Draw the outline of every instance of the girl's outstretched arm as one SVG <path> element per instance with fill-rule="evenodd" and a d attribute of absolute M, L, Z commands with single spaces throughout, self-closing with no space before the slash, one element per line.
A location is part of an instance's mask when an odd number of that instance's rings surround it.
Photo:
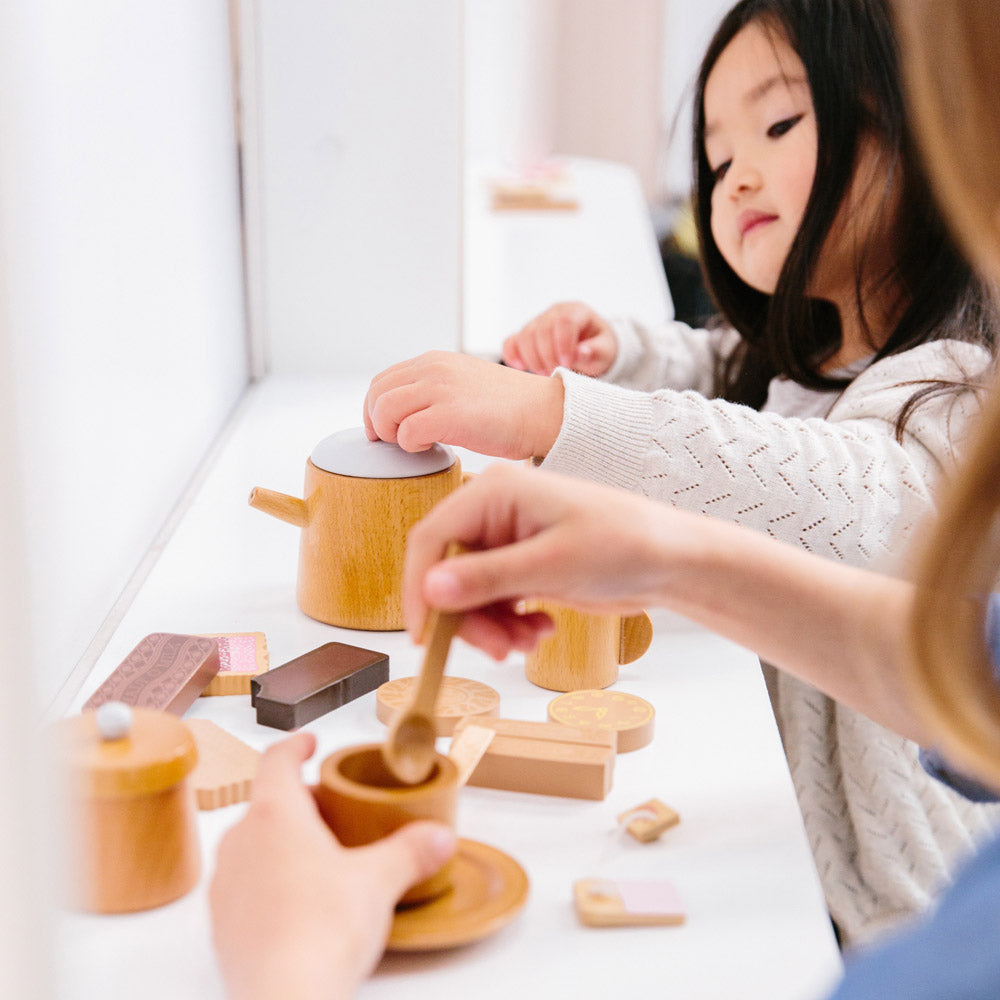
<path fill-rule="evenodd" d="M 528 597 L 548 598 L 593 611 L 632 613 L 644 608 L 665 606 L 753 650 L 761 657 L 918 743 L 930 738 L 909 706 L 901 676 L 907 654 L 906 617 L 913 591 L 904 582 L 814 556 L 753 531 L 599 485 L 520 467 L 497 465 L 445 499 L 410 532 L 404 578 L 404 609 L 410 633 L 419 637 L 429 605 L 468 612 L 460 635 L 498 659 L 532 644 L 545 624 L 544 616 L 518 616 L 517 604 Z M 453 538 L 475 550 L 440 563 L 448 541 Z"/>

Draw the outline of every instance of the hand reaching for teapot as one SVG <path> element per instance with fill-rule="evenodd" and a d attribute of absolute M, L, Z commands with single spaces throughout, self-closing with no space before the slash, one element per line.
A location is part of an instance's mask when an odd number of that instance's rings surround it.
<path fill-rule="evenodd" d="M 436 442 L 462 447 L 486 455 L 511 459 L 545 457 L 558 435 L 563 416 L 563 390 L 562 381 L 519 371 L 461 353 L 434 351 L 388 368 L 372 380 L 364 404 L 364 426 L 369 439 L 395 442 L 408 452 L 424 451 Z"/>
<path fill-rule="evenodd" d="M 559 365 L 589 376 L 598 376 L 609 370 L 617 355 L 617 338 L 608 322 L 581 302 L 565 302 L 554 305 L 530 321 L 517 333 L 507 338 L 501 351 L 504 363 L 516 369 L 548 375 Z"/>

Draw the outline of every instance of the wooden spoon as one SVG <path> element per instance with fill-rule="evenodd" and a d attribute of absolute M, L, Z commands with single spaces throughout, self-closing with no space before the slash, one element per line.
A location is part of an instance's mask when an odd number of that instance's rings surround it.
<path fill-rule="evenodd" d="M 461 623 L 462 613 L 432 609 L 426 627 L 426 649 L 415 693 L 409 704 L 402 708 L 391 724 L 382 752 L 386 764 L 397 779 L 408 785 L 419 784 L 429 777 L 434 764 L 436 732 L 434 717 L 435 706 L 451 642 Z M 463 549 L 453 542 L 449 546 L 446 557 L 452 556 Z"/>

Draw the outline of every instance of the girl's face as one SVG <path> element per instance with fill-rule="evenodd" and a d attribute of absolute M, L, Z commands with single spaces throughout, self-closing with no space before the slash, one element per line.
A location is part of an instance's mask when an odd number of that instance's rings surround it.
<path fill-rule="evenodd" d="M 711 231 L 723 258 L 744 282 L 764 294 L 772 294 L 801 222 L 811 191 L 817 159 L 817 130 L 809 85 L 801 59 L 779 34 L 752 23 L 741 30 L 724 49 L 709 74 L 704 91 L 705 156 L 716 178 L 711 197 Z"/>

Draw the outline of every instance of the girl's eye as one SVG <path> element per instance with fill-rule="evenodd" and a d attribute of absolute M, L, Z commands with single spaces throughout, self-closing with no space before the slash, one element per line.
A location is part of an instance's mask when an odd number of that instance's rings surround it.
<path fill-rule="evenodd" d="M 722 163 L 715 167 L 712 172 L 715 182 L 721 181 L 725 176 L 731 164 L 731 160 Z"/>
<path fill-rule="evenodd" d="M 766 134 L 770 138 L 778 138 L 789 132 L 805 115 L 799 114 L 779 121 L 769 127 Z"/>

